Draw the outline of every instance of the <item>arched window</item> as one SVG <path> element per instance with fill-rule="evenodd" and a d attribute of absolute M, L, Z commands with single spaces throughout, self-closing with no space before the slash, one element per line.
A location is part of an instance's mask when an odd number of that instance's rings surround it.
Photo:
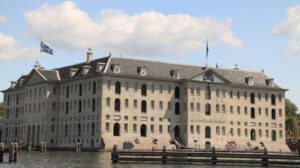
<path fill-rule="evenodd" d="M 210 104 L 207 103 L 205 107 L 205 115 L 210 115 L 211 113 L 211 108 Z"/>
<path fill-rule="evenodd" d="M 201 126 L 197 125 L 196 130 L 197 134 L 200 134 L 200 127 Z"/>
<path fill-rule="evenodd" d="M 120 136 L 120 125 L 117 123 L 115 123 L 113 129 L 114 127 L 113 132 L 113 136 Z"/>
<path fill-rule="evenodd" d="M 179 87 L 175 87 L 175 99 L 179 99 L 180 97 L 180 88 Z"/>
<path fill-rule="evenodd" d="M 254 129 L 251 129 L 251 133 L 250 131 L 251 135 L 251 140 L 256 140 L 256 134 Z"/>
<path fill-rule="evenodd" d="M 208 141 L 206 141 L 205 144 L 205 149 L 210 149 L 211 147 L 211 143 Z"/>
<path fill-rule="evenodd" d="M 116 98 L 118 99 L 115 99 L 115 111 L 120 112 L 120 99 Z"/>
<path fill-rule="evenodd" d="M 255 119 L 255 110 L 252 106 L 251 111 L 251 118 L 254 119 Z"/>
<path fill-rule="evenodd" d="M 194 134 L 194 126 L 192 125 L 191 124 L 190 129 L 191 134 Z"/>
<path fill-rule="evenodd" d="M 205 93 L 206 100 L 207 99 L 211 99 L 211 92 L 209 84 L 206 88 Z"/>
<path fill-rule="evenodd" d="M 77 131 L 78 136 L 81 136 L 81 124 L 78 124 L 77 127 L 78 128 Z"/>
<path fill-rule="evenodd" d="M 147 85 L 146 84 L 142 84 L 141 89 L 141 95 L 143 96 L 147 96 Z"/>
<path fill-rule="evenodd" d="M 175 105 L 175 115 L 179 115 L 180 113 L 180 106 L 179 102 L 176 102 Z"/>
<path fill-rule="evenodd" d="M 121 85 L 119 81 L 118 80 L 115 84 L 115 94 L 121 94 Z"/>
<path fill-rule="evenodd" d="M 181 137 L 180 136 L 180 128 L 177 124 L 174 129 L 175 133 L 175 138 Z"/>
<path fill-rule="evenodd" d="M 95 123 L 92 123 L 91 126 L 91 136 L 95 136 Z"/>
<path fill-rule="evenodd" d="M 147 128 L 145 124 L 142 124 L 140 129 L 141 137 L 146 137 L 147 135 Z"/>
<path fill-rule="evenodd" d="M 276 137 L 277 139 L 276 135 L 276 131 L 274 130 L 272 130 L 272 141 L 276 141 Z"/>
<path fill-rule="evenodd" d="M 65 128 L 65 136 L 68 136 L 68 125 L 66 123 Z"/>
<path fill-rule="evenodd" d="M 251 104 L 255 104 L 255 95 L 256 94 L 252 93 L 250 95 L 250 102 Z"/>
<path fill-rule="evenodd" d="M 211 138 L 211 129 L 208 125 L 206 128 L 205 126 L 205 138 Z"/>
<path fill-rule="evenodd" d="M 272 109 L 272 114 L 271 115 L 273 120 L 277 119 L 276 118 L 276 113 L 275 109 Z"/>
<path fill-rule="evenodd" d="M 219 135 L 220 135 L 220 127 L 218 125 L 216 128 L 216 134 Z"/>
<path fill-rule="evenodd" d="M 147 111 L 147 103 L 144 99 L 141 103 L 141 111 L 142 113 L 146 113 Z"/>
<path fill-rule="evenodd" d="M 273 93 L 271 96 L 271 103 L 272 105 L 276 105 L 275 95 Z"/>

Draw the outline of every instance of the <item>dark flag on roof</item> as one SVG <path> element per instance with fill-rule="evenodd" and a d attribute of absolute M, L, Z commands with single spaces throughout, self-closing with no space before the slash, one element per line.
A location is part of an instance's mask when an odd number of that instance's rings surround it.
<path fill-rule="evenodd" d="M 44 43 L 41 41 L 40 50 L 40 52 L 43 52 L 53 55 L 53 49 L 52 49 Z"/>

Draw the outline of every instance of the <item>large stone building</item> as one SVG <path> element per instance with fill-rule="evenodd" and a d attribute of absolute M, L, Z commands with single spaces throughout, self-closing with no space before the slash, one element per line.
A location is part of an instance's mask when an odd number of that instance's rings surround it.
<path fill-rule="evenodd" d="M 195 148 L 208 148 L 214 146 L 218 149 L 235 148 L 240 150 L 266 147 L 271 151 L 289 151 L 285 141 L 285 89 L 280 87 L 263 72 L 256 72 L 244 71 L 237 69 L 227 69 L 176 64 L 124 58 L 110 56 L 98 59 L 92 60 L 92 52 L 87 52 L 87 62 L 49 70 L 36 65 L 29 74 L 21 76 L 17 81 L 12 81 L 10 88 L 3 90 L 4 96 L 3 138 L 4 143 L 22 140 L 25 146 L 31 144 L 35 146 L 44 141 L 48 143 L 48 147 L 63 148 L 75 148 L 75 142 L 80 141 L 84 148 L 100 149 L 98 148 L 111 149 L 115 143 L 120 148 L 147 149 L 160 148 L 164 145 L 168 148 L 182 147 Z"/>

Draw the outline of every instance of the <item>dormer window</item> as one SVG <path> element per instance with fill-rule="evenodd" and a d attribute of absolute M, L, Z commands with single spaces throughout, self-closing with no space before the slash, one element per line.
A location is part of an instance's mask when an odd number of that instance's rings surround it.
<path fill-rule="evenodd" d="M 14 88 L 16 86 L 17 82 L 15 81 L 11 81 L 11 88 Z"/>
<path fill-rule="evenodd" d="M 96 67 L 96 72 L 100 72 L 104 69 L 105 65 L 105 63 L 97 62 Z"/>
<path fill-rule="evenodd" d="M 171 70 L 170 72 L 170 76 L 173 78 L 178 79 L 179 78 L 179 74 L 178 70 Z"/>
<path fill-rule="evenodd" d="M 253 77 L 251 76 L 249 77 L 245 77 L 245 83 L 249 85 L 253 85 L 254 84 Z"/>
<path fill-rule="evenodd" d="M 115 73 L 120 73 L 121 69 L 120 71 L 120 65 L 118 64 L 112 64 L 111 66 L 111 70 Z"/>
<path fill-rule="evenodd" d="M 70 68 L 70 72 L 69 77 L 71 78 L 75 75 L 78 70 L 79 69 L 74 68 Z"/>
<path fill-rule="evenodd" d="M 138 67 L 137 68 L 137 73 L 142 76 L 146 76 L 147 75 L 147 71 L 146 67 L 140 66 Z"/>
<path fill-rule="evenodd" d="M 273 83 L 274 79 L 273 78 L 270 78 L 265 80 L 266 81 L 266 85 L 270 87 L 273 87 Z"/>
<path fill-rule="evenodd" d="M 91 68 L 91 66 L 83 66 L 82 71 L 82 75 L 86 75 L 89 71 Z"/>

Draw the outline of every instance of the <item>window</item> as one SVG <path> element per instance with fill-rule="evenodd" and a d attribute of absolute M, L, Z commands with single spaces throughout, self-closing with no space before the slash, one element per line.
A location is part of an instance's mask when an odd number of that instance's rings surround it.
<path fill-rule="evenodd" d="M 114 124 L 113 136 L 120 136 L 120 125 L 117 123 Z"/>
<path fill-rule="evenodd" d="M 251 135 L 251 140 L 256 140 L 256 134 L 254 129 L 251 129 L 250 133 Z"/>
<path fill-rule="evenodd" d="M 66 104 L 65 113 L 68 114 L 69 109 L 69 105 L 67 101 Z"/>
<path fill-rule="evenodd" d="M 96 81 L 94 81 L 93 84 L 93 94 L 96 94 Z"/>
<path fill-rule="evenodd" d="M 251 118 L 254 119 L 255 119 L 255 110 L 252 106 L 251 111 Z"/>
<path fill-rule="evenodd" d="M 115 99 L 115 110 L 116 112 L 120 112 L 120 99 L 116 98 L 118 99 Z"/>
<path fill-rule="evenodd" d="M 168 93 L 171 94 L 171 87 L 172 86 L 168 85 Z"/>
<path fill-rule="evenodd" d="M 190 89 L 190 93 L 193 97 L 194 93 L 194 87 L 191 87 Z"/>
<path fill-rule="evenodd" d="M 282 130 L 280 130 L 279 133 L 280 138 L 282 138 Z"/>
<path fill-rule="evenodd" d="M 272 120 L 275 120 L 276 118 L 276 113 L 275 109 L 272 109 L 272 115 L 271 113 Z"/>
<path fill-rule="evenodd" d="M 141 103 L 141 111 L 142 113 L 146 113 L 147 111 L 147 103 L 144 99 Z"/>
<path fill-rule="evenodd" d="M 216 134 L 219 135 L 220 135 L 220 127 L 218 125 L 216 128 Z"/>
<path fill-rule="evenodd" d="M 239 127 L 237 130 L 238 134 L 238 136 L 241 136 L 241 132 Z"/>
<path fill-rule="evenodd" d="M 207 103 L 205 107 L 205 115 L 210 115 L 211 113 L 211 109 L 210 104 Z"/>
<path fill-rule="evenodd" d="M 283 101 L 282 100 L 282 97 L 280 93 L 279 95 L 279 102 Z"/>
<path fill-rule="evenodd" d="M 125 107 L 128 108 L 129 106 L 129 104 L 128 99 L 125 99 Z"/>
<path fill-rule="evenodd" d="M 155 89 L 155 85 L 153 84 L 151 84 L 151 92 L 154 93 Z"/>
<path fill-rule="evenodd" d="M 147 85 L 146 84 L 142 84 L 141 89 L 141 96 L 147 96 Z"/>
<path fill-rule="evenodd" d="M 262 131 L 263 130 L 259 129 L 259 137 L 262 137 Z"/>
<path fill-rule="evenodd" d="M 277 139 L 276 135 L 276 131 L 274 130 L 272 130 L 272 141 L 276 141 L 276 137 Z"/>
<path fill-rule="evenodd" d="M 142 124 L 141 126 L 140 133 L 141 137 L 146 137 L 147 135 L 147 128 L 145 124 Z"/>
<path fill-rule="evenodd" d="M 200 103 L 197 103 L 196 107 L 196 111 L 199 112 L 200 112 Z"/>
<path fill-rule="evenodd" d="M 237 113 L 240 114 L 240 106 L 238 106 L 237 109 Z"/>
<path fill-rule="evenodd" d="M 233 136 L 234 134 L 233 128 L 230 128 L 230 135 Z"/>
<path fill-rule="evenodd" d="M 261 93 L 258 93 L 258 99 L 260 102 L 261 98 Z"/>
<path fill-rule="evenodd" d="M 246 101 L 247 98 L 247 92 L 244 92 L 244 97 Z"/>
<path fill-rule="evenodd" d="M 180 97 L 180 91 L 179 87 L 175 87 L 175 99 L 179 99 Z"/>
<path fill-rule="evenodd" d="M 205 127 L 205 138 L 211 138 L 211 130 L 209 126 Z"/>
<path fill-rule="evenodd" d="M 265 93 L 265 101 L 268 101 L 268 95 L 269 94 Z"/>
<path fill-rule="evenodd" d="M 163 102 L 161 100 L 159 103 L 160 110 L 163 110 Z"/>
<path fill-rule="evenodd" d="M 137 101 L 138 100 L 134 99 L 134 108 L 137 108 Z"/>
<path fill-rule="evenodd" d="M 247 107 L 244 107 L 244 112 L 246 116 L 247 114 Z"/>
<path fill-rule="evenodd" d="M 209 84 L 206 88 L 205 95 L 206 99 L 210 100 L 211 98 L 211 92 Z"/>
<path fill-rule="evenodd" d="M 219 95 L 219 91 L 220 93 L 219 89 L 216 89 L 216 97 L 219 98 L 220 96 Z"/>
<path fill-rule="evenodd" d="M 154 133 L 154 126 L 155 125 L 151 124 L 151 128 L 150 128 L 152 133 Z"/>
<path fill-rule="evenodd" d="M 125 84 L 125 90 L 128 91 L 129 89 L 129 83 L 127 81 Z"/>
<path fill-rule="evenodd" d="M 163 91 L 163 85 L 160 85 L 160 92 L 162 95 Z"/>
<path fill-rule="evenodd" d="M 197 125 L 196 130 L 197 134 L 200 134 L 200 127 L 201 126 Z"/>
<path fill-rule="evenodd" d="M 237 98 L 240 99 L 240 93 L 241 92 L 237 91 Z"/>
<path fill-rule="evenodd" d="M 78 124 L 77 127 L 77 136 L 81 136 L 81 124 Z"/>
<path fill-rule="evenodd" d="M 79 96 L 82 96 L 82 84 L 79 84 Z"/>
<path fill-rule="evenodd" d="M 279 116 L 282 117 L 282 109 L 279 109 Z"/>
<path fill-rule="evenodd" d="M 265 115 L 268 116 L 268 108 L 265 108 Z"/>
<path fill-rule="evenodd" d="M 271 103 L 272 105 L 276 105 L 276 99 L 274 94 L 272 94 L 271 97 Z"/>
<path fill-rule="evenodd" d="M 163 133 L 163 126 L 161 125 L 159 125 L 159 132 L 162 133 Z"/>
<path fill-rule="evenodd" d="M 175 115 L 179 115 L 180 113 L 180 106 L 179 102 L 176 102 L 175 105 Z"/>
<path fill-rule="evenodd" d="M 230 106 L 230 113 L 233 114 L 233 106 Z"/>
<path fill-rule="evenodd" d="M 151 109 L 154 109 L 155 108 L 155 104 L 153 100 L 151 102 Z"/>
<path fill-rule="evenodd" d="M 261 108 L 259 108 L 258 111 L 259 116 L 261 116 Z"/>
<path fill-rule="evenodd" d="M 220 108 L 218 103 L 216 106 L 216 113 L 219 113 L 220 112 Z"/>
<path fill-rule="evenodd" d="M 230 91 L 230 97 L 232 100 L 233 96 L 233 91 Z"/>
<path fill-rule="evenodd" d="M 191 124 L 190 129 L 191 134 L 194 134 L 194 126 L 192 125 Z"/>
<path fill-rule="evenodd" d="M 269 136 L 269 131 L 267 130 L 265 130 L 266 134 L 267 139 Z"/>
<path fill-rule="evenodd" d="M 190 103 L 190 111 L 193 112 L 194 110 L 194 103 Z"/>
<path fill-rule="evenodd" d="M 118 80 L 115 84 L 115 94 L 121 94 L 121 85 L 119 81 Z"/>
<path fill-rule="evenodd" d="M 94 97 L 92 100 L 92 110 L 94 113 L 96 105 L 96 101 Z"/>
<path fill-rule="evenodd" d="M 222 128 L 222 134 L 225 135 L 226 133 L 224 125 Z"/>
<path fill-rule="evenodd" d="M 225 98 L 226 97 L 226 93 L 225 89 L 222 89 L 222 98 Z"/>
<path fill-rule="evenodd" d="M 226 112 L 226 108 L 224 104 L 222 106 L 222 113 L 225 113 Z"/>
<path fill-rule="evenodd" d="M 106 106 L 110 106 L 110 98 L 108 96 L 106 99 Z"/>
<path fill-rule="evenodd" d="M 133 132 L 136 133 L 137 131 L 137 125 L 135 124 L 133 124 Z"/>
<path fill-rule="evenodd" d="M 248 129 L 245 129 L 245 136 L 248 137 Z"/>
<path fill-rule="evenodd" d="M 198 97 L 200 94 L 200 89 L 201 88 L 197 87 L 197 90 L 196 93 Z"/>
<path fill-rule="evenodd" d="M 252 93 L 250 95 L 250 102 L 251 104 L 255 104 L 255 95 L 256 94 Z"/>
<path fill-rule="evenodd" d="M 82 110 L 82 103 L 80 99 L 78 102 L 78 112 L 80 113 Z"/>
<path fill-rule="evenodd" d="M 111 81 L 109 79 L 107 82 L 107 90 L 110 90 L 111 88 Z"/>
<path fill-rule="evenodd" d="M 134 85 L 134 91 L 137 91 L 138 84 L 136 82 Z"/>

